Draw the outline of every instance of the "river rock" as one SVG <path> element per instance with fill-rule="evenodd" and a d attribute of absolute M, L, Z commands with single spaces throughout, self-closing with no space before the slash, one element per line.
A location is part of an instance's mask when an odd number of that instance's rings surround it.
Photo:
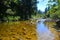
<path fill-rule="evenodd" d="M 56 22 L 56 27 L 57 25 L 60 29 L 60 20 Z"/>

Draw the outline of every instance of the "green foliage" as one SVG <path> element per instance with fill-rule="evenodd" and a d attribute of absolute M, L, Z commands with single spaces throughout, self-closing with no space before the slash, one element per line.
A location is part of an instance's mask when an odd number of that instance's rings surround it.
<path fill-rule="evenodd" d="M 0 3 L 1 3 L 0 7 L 1 5 L 0 10 L 0 19 L 3 20 L 8 20 L 8 21 L 21 19 L 22 21 L 23 19 L 26 20 L 30 18 L 31 18 L 32 15 L 35 15 L 37 14 L 33 12 L 37 9 L 36 6 L 36 1 L 38 0 L 32 0 L 34 1 L 30 0 L 24 0 L 26 1 L 22 0 L 1 0 Z M 34 7 L 33 8 L 33 6 L 34 6 Z M 35 14 L 33 14 L 33 13 L 34 13 Z M 1 14 L 2 14 L 2 15 L 1 16 Z M 17 16 L 18 16 L 18 17 L 17 18 Z"/>
<path fill-rule="evenodd" d="M 13 9 L 7 9 L 6 12 L 8 14 L 15 14 L 17 12 L 13 11 L 11 10 Z"/>
<path fill-rule="evenodd" d="M 33 20 L 34 19 L 39 18 L 42 16 L 39 14 L 35 15 L 32 15 Z"/>
<path fill-rule="evenodd" d="M 4 21 L 18 21 L 20 17 L 18 16 L 13 17 L 15 16 L 6 16 L 8 17 L 4 17 Z"/>
<path fill-rule="evenodd" d="M 60 0 L 54 1 L 56 0 L 53 0 L 53 2 L 50 0 L 49 2 L 53 3 L 54 2 L 58 2 L 56 3 L 49 7 L 52 7 L 47 11 L 46 15 L 49 14 L 50 14 L 50 18 L 55 19 L 60 19 Z M 48 6 L 51 5 L 50 3 Z"/>

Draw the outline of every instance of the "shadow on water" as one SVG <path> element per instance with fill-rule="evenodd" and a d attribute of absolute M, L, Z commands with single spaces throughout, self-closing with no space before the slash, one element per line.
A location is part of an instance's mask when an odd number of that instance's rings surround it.
<path fill-rule="evenodd" d="M 39 23 L 38 22 L 36 28 L 37 26 L 37 35 L 38 33 L 37 37 L 38 35 L 38 40 L 53 40 L 54 38 L 54 33 L 53 35 L 44 23 L 45 20 L 43 19 L 41 19 Z"/>

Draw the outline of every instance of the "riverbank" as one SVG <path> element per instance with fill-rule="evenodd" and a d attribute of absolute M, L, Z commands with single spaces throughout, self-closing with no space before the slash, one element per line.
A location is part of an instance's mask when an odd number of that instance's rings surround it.
<path fill-rule="evenodd" d="M 36 28 L 36 20 L 32 19 L 31 20 L 21 21 L 9 22 L 0 23 L 0 40 L 37 40 L 37 35 L 38 35 L 36 31 L 37 31 Z M 55 35 L 55 40 L 59 40 L 59 33 L 54 29 L 56 28 L 52 28 L 54 24 L 53 22 L 46 22 L 46 24 L 45 24 L 50 31 Z M 43 26 L 42 24 L 41 28 Z M 40 24 L 39 22 L 38 24 Z M 39 25 L 39 27 L 40 27 L 40 26 Z M 43 30 L 43 29 L 42 28 L 42 30 Z M 38 31 L 39 31 L 39 30 L 38 29 Z M 42 35 L 43 35 L 43 34 L 42 33 Z M 41 39 L 42 39 L 42 38 L 41 37 Z M 43 37 L 43 39 L 44 39 L 44 38 Z"/>
<path fill-rule="evenodd" d="M 58 29 L 53 26 L 57 24 L 54 22 L 45 22 L 45 24 L 48 28 L 55 36 L 54 35 L 55 39 L 53 40 L 60 40 L 60 31 L 59 31 L 55 29 Z"/>

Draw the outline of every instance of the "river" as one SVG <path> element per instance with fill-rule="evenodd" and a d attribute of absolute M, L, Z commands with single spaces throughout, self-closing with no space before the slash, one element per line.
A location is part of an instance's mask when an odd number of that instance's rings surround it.
<path fill-rule="evenodd" d="M 50 31 L 44 23 L 45 20 L 43 19 L 41 19 L 39 23 L 38 22 L 36 28 L 37 26 L 37 35 L 38 33 L 37 37 L 38 35 L 38 40 L 54 40 L 54 34 L 50 32 Z"/>
<path fill-rule="evenodd" d="M 60 32 L 56 31 L 55 27 L 54 29 L 53 26 L 55 23 L 53 22 L 46 22 L 45 24 L 45 19 L 39 19 L 36 24 L 35 26 L 35 24 L 31 24 L 30 21 L 23 21 L 17 22 L 19 21 L 15 22 L 11 22 L 7 23 L 9 22 L 1 23 L 0 24 L 0 40 L 60 40 Z"/>
<path fill-rule="evenodd" d="M 60 40 L 59 37 L 60 39 L 60 32 L 59 32 L 55 30 L 57 29 L 53 28 L 54 22 L 47 22 L 47 25 L 44 23 L 46 19 L 40 19 L 40 22 L 39 19 L 36 27 L 37 27 L 37 32 L 38 36 L 37 34 L 38 40 Z M 51 26 L 51 24 L 52 24 L 52 25 Z"/>

